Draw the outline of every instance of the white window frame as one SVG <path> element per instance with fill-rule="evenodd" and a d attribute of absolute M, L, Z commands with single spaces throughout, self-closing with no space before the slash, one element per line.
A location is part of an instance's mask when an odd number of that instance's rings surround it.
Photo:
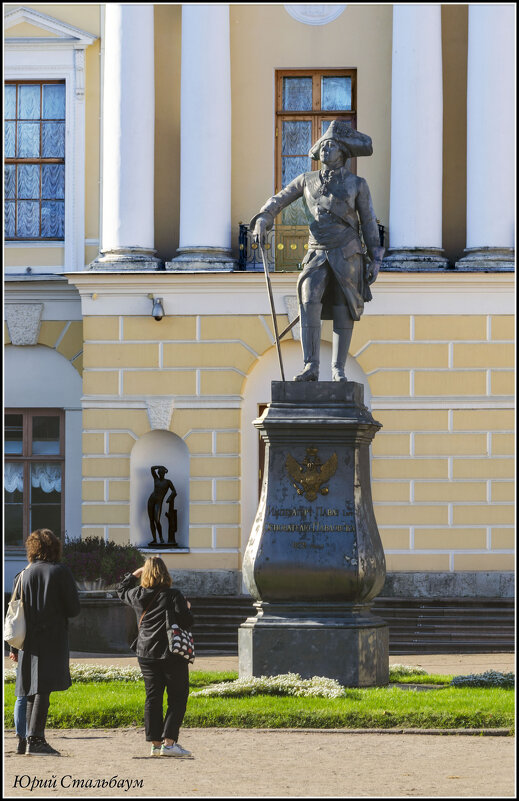
<path fill-rule="evenodd" d="M 97 37 L 32 9 L 20 7 L 4 14 L 4 27 L 6 31 L 15 25 L 25 22 L 51 33 L 53 37 L 4 37 L 4 81 L 33 80 L 38 82 L 49 80 L 64 80 L 66 88 L 65 165 L 65 238 L 63 242 L 22 241 L 18 242 L 4 241 L 5 248 L 42 248 L 51 247 L 64 249 L 63 264 L 44 268 L 32 268 L 33 272 L 59 273 L 83 270 L 85 266 L 85 50 Z M 6 268 L 6 274 L 19 272 L 21 268 Z"/>

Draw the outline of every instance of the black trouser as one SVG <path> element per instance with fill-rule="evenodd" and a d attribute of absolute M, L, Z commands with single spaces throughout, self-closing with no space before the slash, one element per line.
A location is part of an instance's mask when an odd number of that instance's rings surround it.
<path fill-rule="evenodd" d="M 146 693 L 145 710 L 145 732 L 147 741 L 159 741 L 165 738 L 177 741 L 180 727 L 184 718 L 189 692 L 189 663 L 183 657 L 172 655 L 164 659 L 154 659 L 139 657 L 138 661 L 143 675 Z M 163 698 L 165 689 L 167 689 L 167 709 L 165 719 L 163 715 Z"/>
<path fill-rule="evenodd" d="M 50 700 L 50 693 L 39 693 L 31 696 L 27 696 L 26 719 L 26 729 L 27 737 L 44 737 L 44 733 L 48 712 Z"/>

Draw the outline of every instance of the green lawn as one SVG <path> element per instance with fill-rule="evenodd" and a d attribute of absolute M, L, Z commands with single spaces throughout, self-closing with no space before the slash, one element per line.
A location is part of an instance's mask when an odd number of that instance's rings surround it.
<path fill-rule="evenodd" d="M 256 696 L 245 698 L 230 698 L 190 697 L 184 723 L 185 727 L 336 728 L 388 728 L 395 727 L 416 728 L 514 728 L 514 690 L 499 688 L 459 688 L 448 686 L 451 676 L 417 676 L 404 679 L 413 684 L 436 684 L 438 688 L 430 689 L 391 685 L 383 688 L 349 689 L 345 698 L 336 699 L 269 696 Z M 68 691 L 52 693 L 48 722 L 49 728 L 81 728 L 142 726 L 145 695 L 143 682 L 110 682 L 74 684 Z M 192 672 L 191 677 L 191 690 L 213 683 L 235 679 L 237 673 L 208 673 Z M 5 685 L 5 727 L 13 728 L 14 685 Z"/>

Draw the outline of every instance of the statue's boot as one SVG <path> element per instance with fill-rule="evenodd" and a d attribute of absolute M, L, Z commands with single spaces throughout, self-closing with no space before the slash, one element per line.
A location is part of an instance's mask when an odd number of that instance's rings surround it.
<path fill-rule="evenodd" d="M 319 359 L 321 328 L 321 317 L 322 303 L 307 303 L 300 305 L 301 329 L 301 338 L 304 364 L 304 368 L 302 372 L 294 377 L 294 381 L 317 381 L 319 374 Z"/>
<path fill-rule="evenodd" d="M 333 306 L 333 329 L 332 352 L 332 381 L 347 381 L 344 370 L 353 331 L 353 321 L 350 316 L 346 306 Z"/>

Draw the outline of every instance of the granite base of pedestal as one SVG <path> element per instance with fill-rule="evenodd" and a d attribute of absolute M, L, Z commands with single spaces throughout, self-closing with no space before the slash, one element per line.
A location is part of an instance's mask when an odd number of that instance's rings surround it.
<path fill-rule="evenodd" d="M 310 616 L 294 618 L 268 615 L 249 619 L 242 624 L 238 632 L 239 648 L 239 677 L 256 676 L 272 676 L 289 673 L 298 673 L 303 679 L 318 676 L 334 679 L 344 686 L 351 687 L 385 686 L 389 681 L 389 640 L 388 625 L 381 619 L 367 613 L 363 616 L 352 615 L 329 617 Z"/>

